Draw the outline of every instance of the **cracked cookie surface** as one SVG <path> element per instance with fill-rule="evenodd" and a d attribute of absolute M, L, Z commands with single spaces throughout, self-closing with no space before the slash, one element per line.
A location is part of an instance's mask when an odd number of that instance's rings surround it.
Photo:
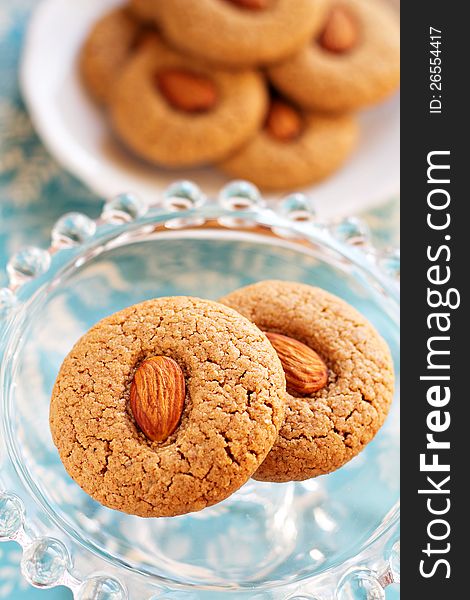
<path fill-rule="evenodd" d="M 329 378 L 326 387 L 310 396 L 298 397 L 288 394 L 285 420 L 274 447 L 253 477 L 258 480 L 277 481 L 303 480 L 336 470 L 360 452 L 375 435 L 385 420 L 393 398 L 394 379 L 392 359 L 387 345 L 370 323 L 354 308 L 339 298 L 321 289 L 302 284 L 279 281 L 264 281 L 235 291 L 219 300 L 253 321 L 261 330 L 286 335 L 305 343 L 319 354 L 329 368 Z"/>
<path fill-rule="evenodd" d="M 50 412 L 50 423 L 53 439 L 67 472 L 90 496 L 108 507 L 141 516 L 171 516 L 199 510 L 223 500 L 245 483 L 261 464 L 275 441 L 284 416 L 285 380 L 280 361 L 268 340 L 255 325 L 231 309 L 217 303 L 188 297 L 170 297 L 150 300 L 123 310 L 100 321 L 79 340 L 64 361 L 53 389 Z M 169 356 L 177 362 L 185 374 L 186 386 L 185 406 L 179 427 L 164 443 L 150 442 L 139 429 L 130 410 L 129 401 L 130 386 L 136 370 L 143 360 L 156 355 Z"/>

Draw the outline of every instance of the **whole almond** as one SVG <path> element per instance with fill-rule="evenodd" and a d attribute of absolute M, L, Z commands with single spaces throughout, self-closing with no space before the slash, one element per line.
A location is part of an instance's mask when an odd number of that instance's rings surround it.
<path fill-rule="evenodd" d="M 272 1 L 273 0 L 228 0 L 233 4 L 240 6 L 240 7 L 252 10 L 263 10 L 269 7 Z"/>
<path fill-rule="evenodd" d="M 325 49 L 334 53 L 343 53 L 349 51 L 357 44 L 359 36 L 359 32 L 357 23 L 352 14 L 346 8 L 339 6 L 335 6 L 331 11 L 324 29 L 319 38 L 320 45 Z"/>
<path fill-rule="evenodd" d="M 179 110 L 190 113 L 206 112 L 214 108 L 218 100 L 218 96 L 216 87 L 213 81 L 206 76 L 182 69 L 174 68 L 161 72 L 157 74 L 157 81 L 159 89 L 170 105 Z"/>
<path fill-rule="evenodd" d="M 270 106 L 266 122 L 266 128 L 270 135 L 279 141 L 286 142 L 294 140 L 300 135 L 302 128 L 302 120 L 299 112 L 288 104 L 278 100 L 273 100 Z"/>
<path fill-rule="evenodd" d="M 143 361 L 135 373 L 130 390 L 130 406 L 136 422 L 147 438 L 153 441 L 163 442 L 174 432 L 180 421 L 184 406 L 186 392 L 184 375 L 180 367 L 173 359 L 163 356 L 156 356 Z"/>
<path fill-rule="evenodd" d="M 265 333 L 278 355 L 285 373 L 287 386 L 287 390 L 296 395 L 309 395 L 314 393 L 326 386 L 328 379 L 328 369 L 325 363 L 315 351 L 306 345 L 299 341 L 280 334 L 267 332 Z"/>

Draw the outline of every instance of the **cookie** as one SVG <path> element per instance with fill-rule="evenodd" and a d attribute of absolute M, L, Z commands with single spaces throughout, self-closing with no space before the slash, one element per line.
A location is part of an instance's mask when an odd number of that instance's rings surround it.
<path fill-rule="evenodd" d="M 284 62 L 269 69 L 268 75 L 277 88 L 292 100 L 311 110 L 332 111 L 348 111 L 374 104 L 384 99 L 398 88 L 400 76 L 400 38 L 398 17 L 392 9 L 380 0 L 338 0 L 332 8 L 320 34 L 296 54 Z"/>
<path fill-rule="evenodd" d="M 329 0 L 242 0 L 177 0 L 165 2 L 157 0 L 141 0 L 143 5 L 147 1 L 148 10 L 155 10 L 155 17 L 169 42 L 184 52 L 212 62 L 239 67 L 272 63 L 290 55 L 303 46 L 310 38 L 318 33 L 329 4 Z"/>
<path fill-rule="evenodd" d="M 214 302 L 185 297 L 170 297 L 152 300 L 127 308 L 99 322 L 78 341 L 63 363 L 53 389 L 50 412 L 50 424 L 53 439 L 67 472 L 89 495 L 107 507 L 144 517 L 171 516 L 199 510 L 223 500 L 245 483 L 262 462 L 275 440 L 283 418 L 285 381 L 281 365 L 273 348 L 256 326 L 231 309 Z M 133 386 L 141 369 L 148 359 L 163 356 L 182 372 L 186 388 L 182 416 L 175 429 L 165 440 L 151 442 L 138 425 L 130 405 Z"/>
<path fill-rule="evenodd" d="M 220 163 L 220 168 L 232 177 L 250 180 L 261 188 L 277 190 L 300 187 L 320 181 L 339 168 L 347 159 L 355 148 L 359 132 L 356 118 L 351 115 L 328 115 L 303 111 L 283 101 L 275 100 L 271 104 L 265 124 L 253 139 L 226 160 Z"/>
<path fill-rule="evenodd" d="M 265 82 L 259 73 L 251 70 L 231 71 L 216 69 L 174 52 L 156 37 L 147 40 L 125 66 L 114 88 L 110 109 L 111 120 L 118 135 L 135 153 L 151 162 L 168 167 L 194 166 L 223 159 L 253 136 L 263 121 L 267 104 L 267 94 Z"/>
<path fill-rule="evenodd" d="M 111 96 L 114 83 L 121 69 L 137 44 L 143 31 L 142 25 L 125 6 L 114 10 L 104 15 L 94 26 L 86 39 L 80 55 L 80 70 L 83 81 L 88 91 L 99 104 L 106 104 Z"/>
<path fill-rule="evenodd" d="M 158 7 L 162 4 L 159 0 L 157 1 L 149 2 L 149 0 L 129 0 L 129 8 L 135 16 L 141 20 L 148 22 L 153 22 L 155 25 L 155 21 L 158 17 Z"/>
<path fill-rule="evenodd" d="M 334 471 L 358 454 L 375 435 L 384 422 L 393 398 L 394 377 L 392 360 L 387 345 L 370 323 L 355 309 L 339 298 L 321 289 L 302 284 L 278 281 L 265 281 L 237 290 L 220 301 L 235 309 L 258 325 L 261 330 L 284 335 L 314 350 L 328 368 L 326 385 L 314 393 L 300 394 L 289 389 L 288 375 L 288 403 L 285 420 L 276 443 L 266 459 L 254 476 L 258 480 L 280 482 L 306 479 Z"/>

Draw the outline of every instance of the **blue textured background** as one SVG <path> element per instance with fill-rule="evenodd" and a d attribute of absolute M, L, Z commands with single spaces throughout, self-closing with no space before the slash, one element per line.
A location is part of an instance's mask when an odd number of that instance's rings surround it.
<path fill-rule="evenodd" d="M 48 153 L 37 137 L 23 105 L 18 87 L 18 66 L 23 38 L 29 14 L 36 4 L 37 0 L 0 0 L 0 285 L 5 284 L 5 266 L 9 255 L 25 244 L 47 245 L 52 224 L 62 214 L 72 210 L 85 212 L 91 216 L 99 215 L 101 202 L 79 182 L 63 170 Z M 0 549 L 0 599 L 23 600 L 27 598 L 64 599 L 71 597 L 70 591 L 61 588 L 45 591 L 34 590 L 21 579 L 19 570 L 20 550 L 15 544 L 1 544 Z M 392 201 L 365 215 L 373 229 L 377 239 L 384 244 L 396 243 L 398 235 L 398 202 Z M 397 589 L 387 588 L 387 600 L 395 600 L 400 595 Z"/>

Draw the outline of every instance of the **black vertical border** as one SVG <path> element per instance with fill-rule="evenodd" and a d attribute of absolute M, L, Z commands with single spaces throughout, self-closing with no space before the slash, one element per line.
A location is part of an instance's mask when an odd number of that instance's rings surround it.
<path fill-rule="evenodd" d="M 414 2 L 404 0 L 401 4 L 402 56 L 401 117 L 402 140 L 401 153 L 402 337 L 401 354 L 402 426 L 401 451 L 402 473 L 402 572 L 401 595 L 404 599 L 442 600 L 470 597 L 470 583 L 466 582 L 467 542 L 470 535 L 468 483 L 467 447 L 470 437 L 467 424 L 470 401 L 470 361 L 470 316 L 468 312 L 468 281 L 470 277 L 470 191 L 466 185 L 466 173 L 470 173 L 470 156 L 467 139 L 470 135 L 469 60 L 468 42 L 470 34 L 465 18 L 466 4 L 433 0 Z M 427 245 L 439 246 L 444 232 L 433 232 L 427 225 L 427 195 L 431 187 L 427 182 L 427 156 L 430 151 L 450 150 L 450 185 L 446 187 L 451 194 L 449 240 L 451 259 L 447 264 L 451 267 L 451 286 L 460 289 L 461 307 L 451 311 L 450 348 L 451 400 L 446 408 L 451 414 L 451 426 L 439 439 L 451 441 L 451 449 L 440 453 L 440 461 L 450 463 L 450 510 L 445 516 L 451 527 L 450 537 L 440 542 L 428 539 L 427 526 L 434 517 L 427 511 L 426 496 L 418 494 L 418 489 L 426 488 L 426 475 L 419 470 L 419 455 L 426 450 L 427 416 L 431 409 L 426 400 L 427 386 L 419 378 L 425 371 L 427 359 L 426 341 L 431 334 L 426 323 L 426 315 L 432 310 L 427 307 L 427 270 L 430 265 L 426 256 Z M 442 30 L 442 114 L 429 114 L 430 88 L 430 49 L 429 30 L 431 26 Z M 419 573 L 420 561 L 426 559 L 426 570 L 440 558 L 448 559 L 450 566 L 450 578 L 446 579 L 447 569 L 442 563 L 433 577 L 425 578 Z M 442 549 L 449 541 L 450 552 L 442 554 L 432 554 L 430 559 L 423 551 L 429 541 L 435 549 Z M 442 480 L 445 473 L 436 473 L 436 481 Z M 446 495 L 433 495 L 443 501 Z"/>

